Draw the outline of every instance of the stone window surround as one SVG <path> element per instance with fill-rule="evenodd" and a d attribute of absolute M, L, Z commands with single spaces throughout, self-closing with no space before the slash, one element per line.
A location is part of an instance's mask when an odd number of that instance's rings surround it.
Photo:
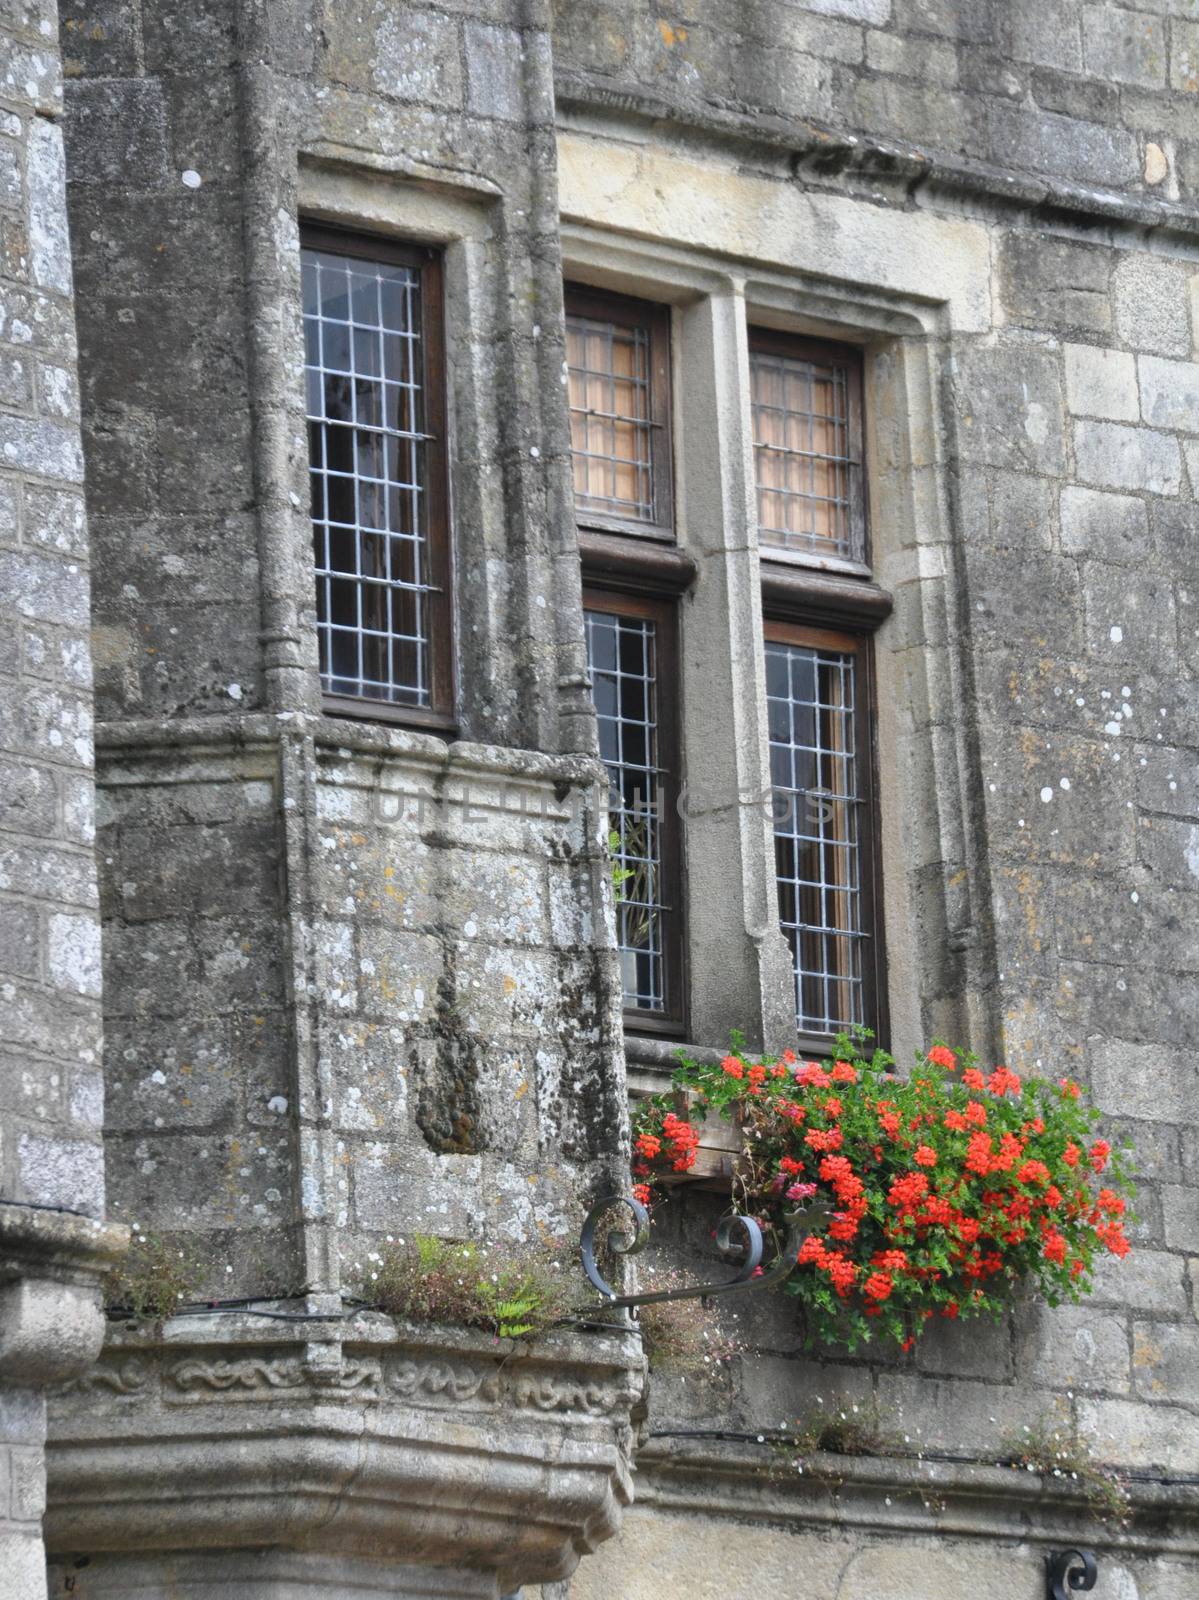
<path fill-rule="evenodd" d="M 900 702 L 898 683 L 912 672 L 898 657 L 907 636 L 922 637 L 925 614 L 947 636 L 951 631 L 954 549 L 939 466 L 936 354 L 960 317 L 973 333 L 981 291 L 957 277 L 938 298 L 935 285 L 911 291 L 741 260 L 723 261 L 711 252 L 564 219 L 560 236 L 565 279 L 671 305 L 678 546 L 708 580 L 691 589 L 692 637 L 730 636 L 729 673 L 693 650 L 683 662 L 683 704 L 703 708 L 702 729 L 684 712 L 684 743 L 699 730 L 714 791 L 762 795 L 768 786 L 760 572 L 754 536 L 754 482 L 749 407 L 748 326 L 755 325 L 862 345 L 866 348 L 867 474 L 876 577 L 896 598 L 896 614 L 878 635 L 880 813 L 892 1047 L 903 1060 L 923 1038 L 919 975 L 909 932 L 915 875 L 923 868 L 962 857 L 969 823 L 962 797 L 969 757 L 957 733 L 931 730 L 920 707 Z M 730 1026 L 740 1026 L 751 1043 L 779 1049 L 795 1039 L 789 952 L 778 928 L 771 823 L 759 807 L 699 806 L 687 797 L 689 1019 L 686 1042 L 698 1049 L 722 1050 Z M 476 182 L 414 180 L 400 174 L 301 155 L 297 208 L 302 216 L 348 228 L 382 229 L 444 250 L 448 370 L 461 374 L 450 387 L 451 495 L 461 497 L 465 476 L 475 513 L 486 522 L 504 515 L 498 486 L 461 460 L 463 442 L 485 428 L 492 379 L 475 365 L 490 313 L 488 245 L 498 230 L 504 199 Z M 627 1039 L 631 1084 L 657 1088 L 672 1063 L 675 1040 Z M 959 671 L 952 650 L 928 664 L 917 692 L 927 697 L 952 694 Z M 488 620 L 458 609 L 457 635 Z M 970 911 L 947 907 L 947 922 L 970 923 Z M 697 382 L 678 388 L 682 370 Z"/>
<path fill-rule="evenodd" d="M 770 1049 L 796 1042 L 788 954 L 778 929 L 772 825 L 759 806 L 739 805 L 730 828 L 728 796 L 768 792 L 761 571 L 757 546 L 750 412 L 749 327 L 756 326 L 861 345 L 866 353 L 867 477 L 874 572 L 897 595 L 896 615 L 876 635 L 878 765 L 891 1042 L 902 1061 L 920 1041 L 919 984 L 910 934 L 910 880 L 922 865 L 948 858 L 941 835 L 963 833 L 959 777 L 948 773 L 965 759 L 954 743 L 923 735 L 924 751 L 900 753 L 909 728 L 922 722 L 894 656 L 913 627 L 911 612 L 935 599 L 948 606 L 947 572 L 953 557 L 942 498 L 935 477 L 938 406 L 932 360 L 937 342 L 950 331 L 950 304 L 716 257 L 712 254 L 567 221 L 563 227 L 564 272 L 568 280 L 671 304 L 675 448 L 676 538 L 704 579 L 686 597 L 682 673 L 684 771 L 689 787 L 686 849 L 690 1046 L 723 1053 L 730 1025 Z M 625 1035 L 631 1088 L 653 1091 L 672 1062 L 673 1042 Z M 913 818 L 921 803 L 905 774 L 938 770 L 941 817 Z M 730 637 L 732 671 L 718 684 L 719 664 L 704 660 L 704 639 Z M 840 566 L 771 550 L 768 560 L 806 572 Z M 711 803 L 694 803 L 692 775 L 700 765 L 712 775 Z M 800 1040 L 806 1050 L 827 1048 L 823 1041 Z"/>

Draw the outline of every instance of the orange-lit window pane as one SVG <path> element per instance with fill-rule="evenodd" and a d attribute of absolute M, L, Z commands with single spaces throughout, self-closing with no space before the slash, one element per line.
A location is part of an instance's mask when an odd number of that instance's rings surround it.
<path fill-rule="evenodd" d="M 649 330 L 571 314 L 565 319 L 575 498 L 578 508 L 650 522 L 654 521 L 654 449 L 651 398 L 651 346 Z"/>
<path fill-rule="evenodd" d="M 859 486 L 860 450 L 851 400 L 852 371 L 849 366 L 759 349 L 751 351 L 751 388 L 760 544 L 801 552 L 859 560 L 865 555 Z"/>

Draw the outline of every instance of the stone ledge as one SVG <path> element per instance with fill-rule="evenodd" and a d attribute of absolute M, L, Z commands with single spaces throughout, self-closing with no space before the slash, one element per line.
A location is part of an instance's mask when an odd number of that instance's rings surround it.
<path fill-rule="evenodd" d="M 464 1331 L 403 1328 L 376 1314 L 361 1314 L 328 1336 L 329 1323 L 304 1324 L 303 1332 L 241 1314 L 202 1329 L 176 1318 L 159 1338 L 149 1331 L 114 1329 L 100 1363 L 50 1397 L 46 1548 L 62 1554 L 277 1548 L 491 1572 L 508 1588 L 567 1576 L 581 1556 L 612 1535 L 632 1494 L 629 1463 L 645 1379 L 639 1343 L 634 1335 L 556 1332 L 536 1341 L 504 1342 Z"/>
<path fill-rule="evenodd" d="M 488 775 L 513 776 L 571 788 L 587 788 L 608 780 L 599 759 L 577 754 L 551 755 L 535 751 L 462 740 L 448 741 L 439 735 L 387 725 L 295 712 L 277 714 L 251 712 L 175 719 L 145 718 L 97 723 L 95 733 L 97 756 L 111 759 L 134 754 L 157 755 L 170 750 L 199 749 L 217 752 L 233 749 L 272 748 L 288 738 L 311 736 L 319 749 L 376 755 L 389 754 L 451 774 L 461 771 Z"/>
<path fill-rule="evenodd" d="M 651 1438 L 634 1463 L 637 1505 L 809 1527 L 831 1527 L 1041 1543 L 1053 1548 L 1078 1544 L 1157 1556 L 1190 1557 L 1199 1554 L 1199 1484 L 1134 1481 L 1128 1484 L 1130 1520 L 1123 1528 L 1097 1519 L 1076 1484 L 985 1462 L 953 1462 L 885 1457 L 849 1457 L 818 1452 L 805 1459 L 803 1475 L 781 1465 L 766 1446 L 716 1439 Z"/>
<path fill-rule="evenodd" d="M 129 1229 L 75 1214 L 6 1202 L 0 1204 L 0 1382 L 36 1386 L 65 1380 L 86 1367 L 99 1352 L 105 1327 L 100 1305 L 100 1278 L 128 1247 Z"/>

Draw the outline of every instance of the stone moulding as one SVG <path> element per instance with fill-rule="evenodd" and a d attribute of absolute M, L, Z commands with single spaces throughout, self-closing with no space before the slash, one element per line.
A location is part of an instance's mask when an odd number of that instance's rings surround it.
<path fill-rule="evenodd" d="M 1191 1559 L 1199 1555 L 1199 1485 L 1134 1480 L 1127 1484 L 1129 1519 L 1121 1524 L 1098 1520 L 1077 1483 L 986 1462 L 816 1453 L 805 1459 L 802 1476 L 785 1469 L 761 1447 L 727 1440 L 652 1435 L 637 1457 L 637 1505 L 669 1511 L 714 1514 L 799 1528 L 859 1529 L 909 1535 L 974 1537 L 994 1543 L 1029 1542 L 1060 1549 L 1081 1543 L 1105 1550 Z"/>
<path fill-rule="evenodd" d="M 633 1334 L 560 1332 L 532 1342 L 499 1340 L 459 1330 L 398 1328 L 387 1319 L 368 1313 L 345 1323 L 269 1324 L 246 1315 L 174 1320 L 157 1338 L 152 1330 L 114 1329 L 98 1365 L 51 1396 L 46 1541 L 52 1555 L 97 1558 L 161 1551 L 237 1551 L 269 1546 L 298 1552 L 359 1556 L 436 1568 L 449 1565 L 494 1574 L 502 1591 L 567 1576 L 581 1556 L 615 1533 L 631 1496 L 630 1461 L 646 1376 L 639 1343 Z"/>

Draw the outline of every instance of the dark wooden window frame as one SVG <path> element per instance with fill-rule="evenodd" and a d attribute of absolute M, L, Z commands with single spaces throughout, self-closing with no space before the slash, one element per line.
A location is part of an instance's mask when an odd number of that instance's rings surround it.
<path fill-rule="evenodd" d="M 673 541 L 673 485 L 674 457 L 672 425 L 670 351 L 671 310 L 669 306 L 569 282 L 564 285 L 565 313 L 613 323 L 625 328 L 644 328 L 649 338 L 650 408 L 652 478 L 654 517 L 644 521 L 576 506 L 578 527 L 613 531 L 646 540 Z"/>
<path fill-rule="evenodd" d="M 864 386 L 864 353 L 860 347 L 752 325 L 748 328 L 748 345 L 751 355 L 756 352 L 844 367 L 847 373 L 848 429 L 849 452 L 858 470 L 850 475 L 850 523 L 861 539 L 860 556 L 830 557 L 815 552 L 791 551 L 782 546 L 762 543 L 759 535 L 759 547 L 764 557 L 768 555 L 790 563 L 818 563 L 830 560 L 844 561 L 847 565 L 869 567 L 871 560 L 870 535 L 866 493 Z M 755 518 L 757 514 L 756 445 L 754 458 Z"/>
<path fill-rule="evenodd" d="M 682 787 L 682 751 L 679 709 L 679 620 L 676 585 L 649 585 L 636 594 L 623 582 L 610 587 L 602 573 L 584 573 L 583 609 L 652 620 L 656 624 L 657 712 L 658 764 L 664 772 L 660 837 L 662 846 L 661 877 L 663 903 L 673 908 L 663 920 L 664 991 L 665 1009 L 660 1014 L 632 1007 L 623 1011 L 627 1032 L 686 1038 L 686 941 L 684 935 L 685 871 L 679 803 Z"/>
<path fill-rule="evenodd" d="M 322 693 L 322 707 L 327 714 L 447 733 L 456 733 L 454 652 L 453 559 L 449 492 L 444 299 L 441 251 L 368 231 L 344 229 L 321 222 L 301 220 L 301 247 L 410 267 L 420 273 L 423 427 L 427 436 L 424 457 L 427 503 L 427 542 L 431 588 L 427 596 L 431 690 L 429 707 L 409 707 L 378 700 Z"/>

